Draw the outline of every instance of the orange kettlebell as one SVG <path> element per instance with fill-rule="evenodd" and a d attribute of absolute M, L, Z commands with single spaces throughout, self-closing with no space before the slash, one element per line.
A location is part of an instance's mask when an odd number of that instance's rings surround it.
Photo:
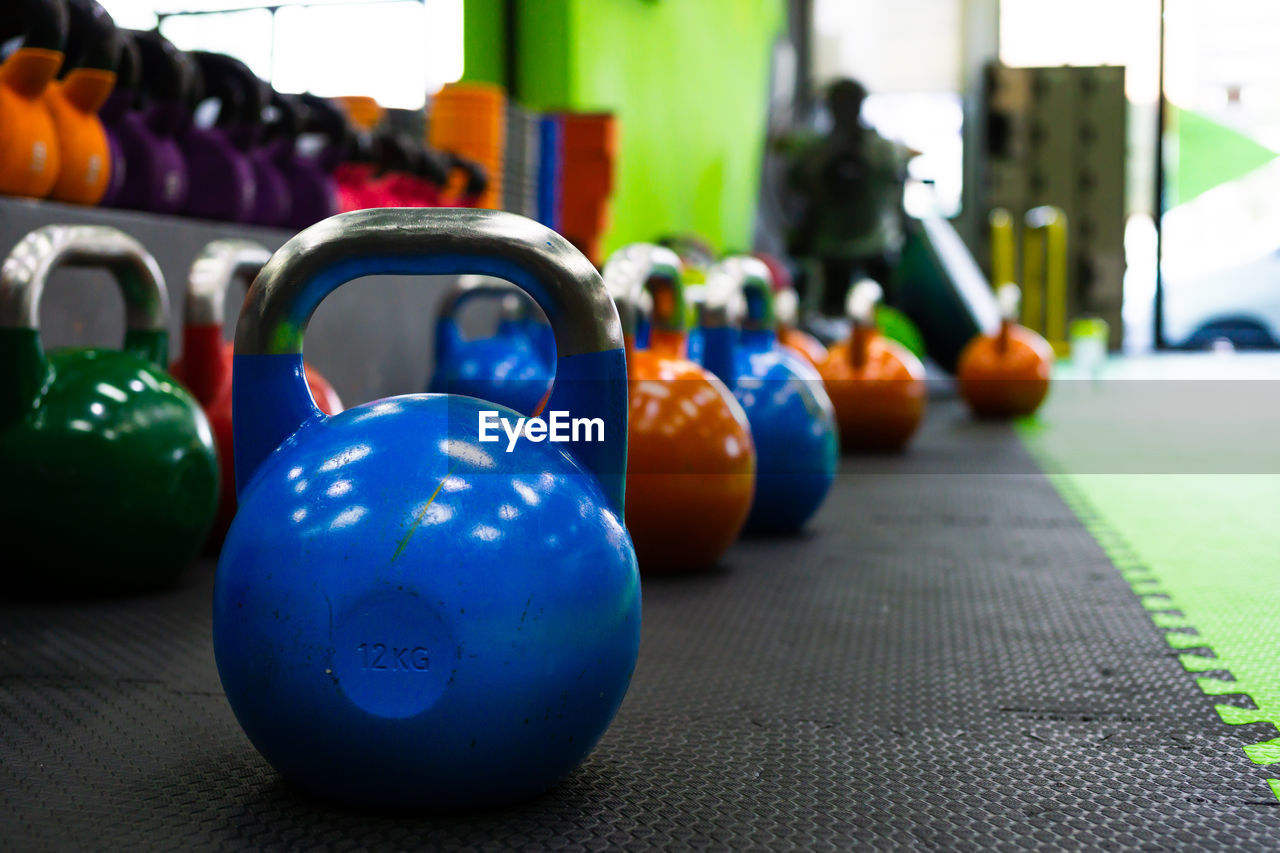
<path fill-rule="evenodd" d="M 604 280 L 623 321 L 630 395 L 625 522 L 633 540 L 641 572 L 676 572 L 704 568 L 715 563 L 737 538 L 747 519 L 753 500 L 756 462 L 755 451 L 745 412 L 719 378 L 687 358 L 687 319 L 680 260 L 671 250 L 648 244 L 634 244 L 616 252 L 604 267 Z M 653 299 L 649 348 L 636 349 L 635 335 L 637 308 L 646 289 Z"/>
<path fill-rule="evenodd" d="M 57 180 L 60 164 L 56 128 L 43 96 L 62 64 L 67 31 L 67 11 L 63 0 L 8 0 L 12 5 L 0 22 L 6 24 L 18 23 L 17 31 L 8 26 L 0 31 L 0 42 L 21 34 L 23 42 L 0 66 L 0 193 L 39 198 L 47 197 Z"/>
<path fill-rule="evenodd" d="M 95 0 L 68 0 L 69 20 L 67 55 L 59 79 L 45 88 L 44 101 L 56 127 L 60 166 L 50 197 L 65 202 L 93 205 L 101 200 L 109 184 L 111 166 L 110 147 L 98 113 L 114 88 L 119 48 L 113 20 Z"/>
<path fill-rule="evenodd" d="M 1029 415 L 1037 410 L 1047 395 L 1054 356 L 1052 348 L 1041 335 L 1015 322 L 1018 311 L 1021 294 L 1017 284 L 1007 283 L 999 288 L 997 295 L 1002 317 L 999 331 L 994 335 L 979 335 L 968 344 L 960 355 L 957 371 L 960 394 L 976 416 L 986 418 L 1005 418 Z"/>
<path fill-rule="evenodd" d="M 873 281 L 865 280 L 851 288 L 846 307 L 853 324 L 851 337 L 831 347 L 819 370 L 835 408 L 843 448 L 877 451 L 900 450 L 909 442 L 921 423 L 926 405 L 925 372 L 920 360 L 904 347 L 882 335 L 875 326 L 875 308 L 882 295 L 881 287 Z"/>
<path fill-rule="evenodd" d="M 817 370 L 825 360 L 829 351 L 816 338 L 798 328 L 798 297 L 794 289 L 784 289 L 775 293 L 774 301 L 775 315 L 778 321 L 777 331 L 779 343 L 801 357 Z"/>

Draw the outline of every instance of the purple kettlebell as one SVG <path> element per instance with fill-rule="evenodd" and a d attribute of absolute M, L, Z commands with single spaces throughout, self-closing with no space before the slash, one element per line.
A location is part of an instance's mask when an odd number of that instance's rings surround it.
<path fill-rule="evenodd" d="M 246 222 L 251 220 L 256 203 L 257 185 L 253 164 L 243 145 L 247 135 L 243 129 L 247 119 L 257 120 L 262 108 L 261 92 L 256 78 L 243 62 L 218 54 L 196 51 L 189 54 L 197 71 L 196 94 L 188 99 L 189 109 L 177 138 L 188 163 L 190 182 L 188 196 L 182 212 L 189 216 L 223 221 Z M 218 102 L 218 115 L 210 127 L 196 122 L 195 107 L 208 99 Z"/>
<path fill-rule="evenodd" d="M 283 96 L 289 100 L 299 115 L 298 135 L 291 145 L 277 147 L 276 164 L 288 182 L 292 198 L 292 208 L 287 225 L 300 230 L 339 212 L 336 185 L 333 175 L 352 132 L 344 113 L 330 101 L 310 94 L 295 97 Z"/>
<path fill-rule="evenodd" d="M 108 184 L 99 204 L 106 207 L 116 207 L 125 182 L 127 169 L 127 158 L 120 136 L 120 127 L 134 103 L 139 79 L 139 60 L 137 48 L 128 30 L 118 29 L 116 33 L 117 50 L 116 83 L 109 97 L 99 110 L 99 117 L 107 138 L 111 164 Z"/>
<path fill-rule="evenodd" d="M 113 155 L 112 183 L 103 202 L 107 206 L 169 214 L 181 211 L 188 195 L 188 174 L 186 161 L 175 137 L 183 122 L 183 103 L 191 86 L 191 70 L 174 46 L 157 32 L 118 30 L 122 51 L 117 87 L 100 113 L 107 132 Z"/>
<path fill-rule="evenodd" d="M 283 151 L 291 151 L 297 135 L 298 116 L 296 110 L 266 83 L 258 79 L 259 91 L 263 98 L 265 109 L 260 109 L 256 120 L 248 120 L 234 132 L 237 139 L 249 151 L 257 185 L 257 192 L 254 209 L 249 221 L 264 226 L 283 227 L 289 219 L 292 208 L 292 193 L 285 175 L 279 167 L 277 161 Z"/>

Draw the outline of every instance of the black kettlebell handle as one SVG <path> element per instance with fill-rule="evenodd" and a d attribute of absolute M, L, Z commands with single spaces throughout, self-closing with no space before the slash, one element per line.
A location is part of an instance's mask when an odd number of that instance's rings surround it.
<path fill-rule="evenodd" d="M 466 179 L 466 184 L 464 190 L 465 195 L 481 195 L 487 190 L 489 183 L 487 170 L 480 163 L 452 152 L 444 152 L 450 160 L 450 172 L 454 169 L 462 170 Z"/>
<path fill-rule="evenodd" d="M 79 68 L 96 69 L 110 71 L 116 70 L 119 53 L 116 38 L 116 27 L 113 19 L 96 0 L 68 0 L 69 25 L 66 43 L 66 57 L 58 77 L 63 78 L 71 71 Z"/>
<path fill-rule="evenodd" d="M 301 131 L 305 133 L 319 133 L 329 140 L 330 149 L 336 153 L 346 151 L 354 134 L 349 122 L 344 112 L 329 100 L 310 93 L 304 93 L 296 97 L 303 108 Z"/>
<path fill-rule="evenodd" d="M 413 174 L 416 166 L 411 143 L 402 135 L 385 131 L 375 132 L 373 139 L 373 157 L 379 175 L 394 172 Z"/>
<path fill-rule="evenodd" d="M 115 89 L 136 92 L 142 76 L 140 52 L 132 31 L 125 29 L 117 29 L 115 34 L 118 52 L 116 66 L 117 79 Z"/>
<path fill-rule="evenodd" d="M 264 83 L 264 87 L 269 94 L 266 107 L 275 114 L 269 118 L 264 117 L 261 141 L 265 143 L 281 139 L 296 140 L 302 129 L 302 108 L 295 96 L 279 92 Z"/>
<path fill-rule="evenodd" d="M 128 33 L 138 52 L 140 76 L 139 89 L 152 100 L 184 101 L 191 95 L 194 82 L 194 68 L 174 45 L 156 31 L 141 31 L 133 30 Z"/>
<path fill-rule="evenodd" d="M 65 51 L 69 22 L 65 0 L 5 0 L 0 6 L 0 43 L 19 35 L 23 37 L 22 47 L 46 49 L 61 52 Z"/>
<path fill-rule="evenodd" d="M 427 181 L 438 188 L 444 187 L 448 182 L 449 170 L 449 161 L 442 153 L 423 145 L 421 149 L 421 154 L 417 176 Z"/>
<path fill-rule="evenodd" d="M 203 85 L 200 100 L 211 99 L 218 100 L 221 106 L 216 123 L 217 127 L 231 127 L 259 122 L 264 102 L 264 85 L 244 63 L 230 56 L 203 51 L 191 51 L 190 55 L 198 68 Z"/>

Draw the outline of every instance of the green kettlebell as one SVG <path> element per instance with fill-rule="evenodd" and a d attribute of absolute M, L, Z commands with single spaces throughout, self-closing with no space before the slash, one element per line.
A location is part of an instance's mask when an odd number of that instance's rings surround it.
<path fill-rule="evenodd" d="M 218 469 L 210 426 L 195 400 L 167 373 L 167 298 L 162 276 L 154 259 L 133 238 L 106 226 L 53 226 L 31 232 L 11 251 L 0 270 L 0 468 L 7 484 L 0 491 L 0 546 L 5 550 L 0 582 L 5 592 L 70 597 L 150 590 L 173 582 L 196 554 L 213 519 L 218 493 Z M 124 293 L 128 325 L 123 350 L 68 348 L 45 353 L 38 334 L 38 303 L 49 273 L 59 266 L 108 268 Z"/>

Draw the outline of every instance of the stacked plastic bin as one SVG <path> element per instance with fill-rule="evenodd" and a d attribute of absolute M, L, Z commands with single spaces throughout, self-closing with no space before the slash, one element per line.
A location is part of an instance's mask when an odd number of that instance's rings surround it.
<path fill-rule="evenodd" d="M 601 238 L 608 225 L 608 202 L 613 189 L 618 140 L 617 124 L 614 115 L 607 113 L 566 113 L 561 116 L 563 165 L 560 231 L 595 263 L 601 263 Z"/>
<path fill-rule="evenodd" d="M 481 83 L 458 83 L 445 86 L 437 95 L 431 107 L 428 135 L 431 148 L 457 153 L 482 164 L 488 172 L 488 187 L 478 206 L 497 209 L 503 207 L 504 157 L 507 123 L 506 94 L 500 86 Z M 456 188 L 451 187 L 448 195 L 456 195 Z"/>
<path fill-rule="evenodd" d="M 552 229 L 559 231 L 561 226 L 562 134 L 562 121 L 559 115 L 546 115 L 541 118 L 538 124 L 540 142 L 537 184 L 538 188 L 537 201 L 537 219 Z"/>

